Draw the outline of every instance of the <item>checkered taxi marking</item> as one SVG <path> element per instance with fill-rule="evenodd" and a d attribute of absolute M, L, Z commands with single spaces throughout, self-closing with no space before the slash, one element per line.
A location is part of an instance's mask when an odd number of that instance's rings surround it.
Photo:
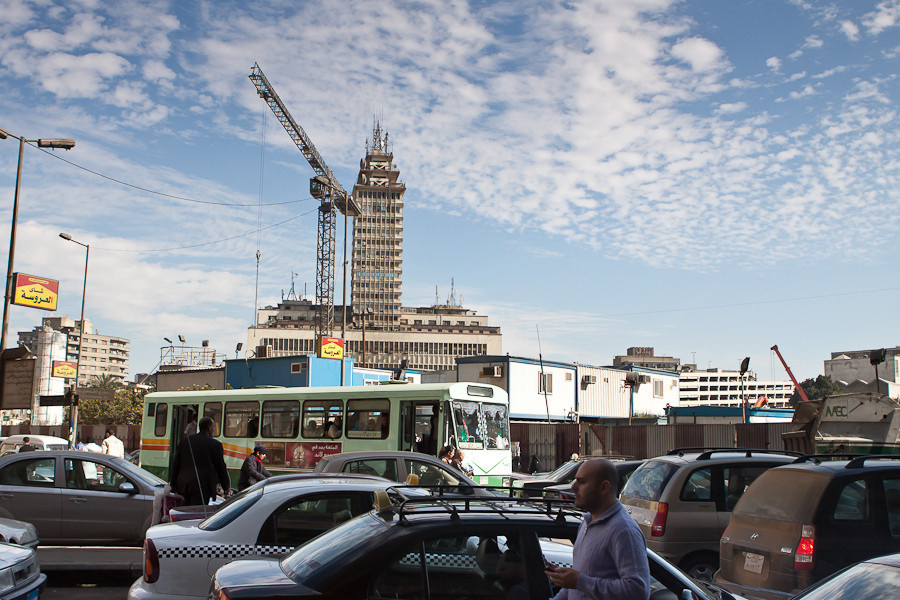
<path fill-rule="evenodd" d="M 475 556 L 467 554 L 425 553 L 426 563 L 430 566 L 466 568 L 473 568 L 477 566 L 477 561 Z M 409 566 L 419 566 L 419 553 L 409 553 L 399 560 L 399 564 Z M 571 568 L 572 564 L 560 561 L 550 561 L 555 567 L 567 567 Z"/>
<path fill-rule="evenodd" d="M 244 544 L 224 544 L 220 545 L 163 548 L 158 551 L 159 558 L 172 559 L 185 558 L 234 559 L 246 556 L 264 556 L 285 554 L 293 550 L 294 546 L 258 545 Z"/>

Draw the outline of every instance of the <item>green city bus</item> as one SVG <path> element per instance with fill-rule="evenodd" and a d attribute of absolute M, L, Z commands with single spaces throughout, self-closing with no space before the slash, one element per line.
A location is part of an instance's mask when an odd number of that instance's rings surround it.
<path fill-rule="evenodd" d="M 257 443 L 267 448 L 266 468 L 276 474 L 311 471 L 324 455 L 363 450 L 397 450 L 416 451 L 436 455 L 442 445 L 451 444 L 464 450 L 466 461 L 474 471 L 474 481 L 484 485 L 501 485 L 504 477 L 511 474 L 511 451 L 509 439 L 508 396 L 503 389 L 490 385 L 460 382 L 436 384 L 396 383 L 347 387 L 269 388 L 165 392 L 150 393 L 145 397 L 141 434 L 141 466 L 167 480 L 176 447 L 186 432 L 196 431 L 196 420 L 209 416 L 216 423 L 216 438 L 222 443 L 232 482 L 236 482 L 243 461 Z"/>

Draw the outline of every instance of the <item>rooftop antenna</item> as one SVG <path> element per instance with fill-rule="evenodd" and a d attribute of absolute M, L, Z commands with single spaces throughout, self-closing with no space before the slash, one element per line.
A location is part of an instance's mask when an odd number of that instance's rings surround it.
<path fill-rule="evenodd" d="M 539 330 L 539 327 L 536 323 L 537 336 L 539 347 L 539 361 L 540 365 L 541 387 L 542 388 L 545 401 L 545 406 L 547 414 L 547 419 L 549 423 L 550 421 L 549 405 L 547 395 L 547 387 L 542 358 L 542 354 Z"/>
<path fill-rule="evenodd" d="M 440 304 L 438 287 L 436 284 L 435 289 L 435 300 L 434 305 L 437 306 Z"/>
<path fill-rule="evenodd" d="M 456 305 L 455 288 L 455 278 L 451 278 L 451 288 L 450 297 L 448 303 L 451 305 Z"/>
<path fill-rule="evenodd" d="M 298 276 L 298 273 L 292 271 L 291 280 L 291 286 L 290 291 L 287 296 L 287 300 L 297 300 L 295 288 L 295 277 Z"/>

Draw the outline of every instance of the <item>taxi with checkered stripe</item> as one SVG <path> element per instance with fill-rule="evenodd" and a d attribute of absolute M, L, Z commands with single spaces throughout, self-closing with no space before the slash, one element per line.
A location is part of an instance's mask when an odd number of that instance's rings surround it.
<path fill-rule="evenodd" d="M 300 474 L 274 477 L 252 486 L 230 498 L 207 519 L 182 521 L 154 526 L 147 531 L 144 546 L 144 575 L 131 586 L 128 596 L 129 600 L 183 600 L 205 598 L 212 574 L 220 567 L 235 559 L 257 557 L 275 557 L 287 554 L 297 546 L 342 522 L 367 512 L 372 508 L 374 493 L 396 484 L 380 477 L 352 475 L 323 475 Z M 407 493 L 429 495 L 425 489 Z"/>
<path fill-rule="evenodd" d="M 236 560 L 216 571 L 207 597 L 211 600 L 261 600 L 265 598 L 372 600 L 380 598 L 419 600 L 545 600 L 553 594 L 544 565 L 571 566 L 573 542 L 583 515 L 566 504 L 555 501 L 514 498 L 435 498 L 419 497 L 391 503 L 379 499 L 377 508 L 319 536 L 281 559 Z M 652 551 L 648 551 L 651 579 L 650 600 L 676 600 L 687 597 L 697 600 L 734 600 L 730 593 L 696 583 Z"/>

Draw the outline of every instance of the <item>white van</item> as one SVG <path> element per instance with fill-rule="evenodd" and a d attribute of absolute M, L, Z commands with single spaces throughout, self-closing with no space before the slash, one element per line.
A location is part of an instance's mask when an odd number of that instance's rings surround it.
<path fill-rule="evenodd" d="M 5 456 L 9 454 L 16 453 L 23 444 L 24 438 L 28 437 L 31 445 L 37 450 L 65 450 L 69 448 L 69 444 L 67 440 L 57 437 L 37 434 L 27 435 L 22 434 L 9 436 L 0 445 L 0 456 Z"/>

